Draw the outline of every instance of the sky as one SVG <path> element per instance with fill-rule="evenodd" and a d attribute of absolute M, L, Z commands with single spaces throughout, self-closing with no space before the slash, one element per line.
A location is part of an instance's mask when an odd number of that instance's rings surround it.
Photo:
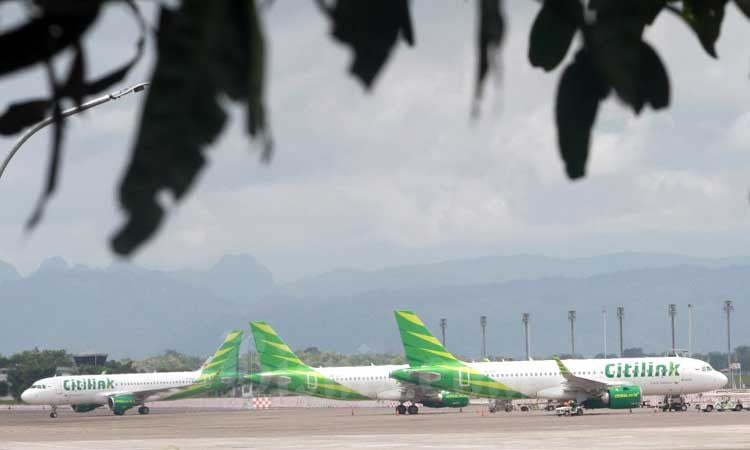
<path fill-rule="evenodd" d="M 157 268 L 208 267 L 227 253 L 251 253 L 283 282 L 337 268 L 373 268 L 497 254 L 527 253 L 569 257 L 628 251 L 665 252 L 718 257 L 750 254 L 747 147 L 750 142 L 750 56 L 747 52 L 748 22 L 730 3 L 718 46 L 718 61 L 707 56 L 690 30 L 674 17 L 663 13 L 645 35 L 666 63 L 672 83 L 672 104 L 666 112 L 647 110 L 636 116 L 613 97 L 606 101 L 596 124 L 587 178 L 576 182 L 568 181 L 558 154 L 553 116 L 554 98 L 561 67 L 549 74 L 530 67 L 526 57 L 528 32 L 539 5 L 535 2 L 506 2 L 509 31 L 497 61 L 501 70 L 490 82 L 478 121 L 470 118 L 475 75 L 475 8 L 471 2 L 412 2 L 417 47 L 399 44 L 371 93 L 347 74 L 351 52 L 330 39 L 328 23 L 312 2 L 281 1 L 263 12 L 270 53 L 268 105 L 276 153 L 270 166 L 260 163 L 259 148 L 242 133 L 243 110 L 232 105 L 232 119 L 221 138 L 207 152 L 209 165 L 184 201 L 172 206 L 160 232 L 131 259 L 137 264 Z M 14 159 L 0 183 L 0 259 L 29 274 L 47 257 L 60 256 L 75 263 L 104 267 L 116 259 L 109 250 L 109 239 L 124 221 L 116 200 L 117 186 L 128 161 L 144 96 L 136 93 L 72 119 L 67 131 L 61 182 L 40 226 L 29 234 L 23 228 L 41 190 L 46 172 L 50 132 L 37 133 Z M 137 30 L 122 6 L 112 5 L 87 42 L 92 70 L 100 74 L 132 55 Z M 42 70 L 38 67 L 0 80 L 0 97 L 6 102 L 47 93 Z M 146 57 L 123 85 L 147 80 L 155 59 L 152 40 Z M 25 14 L 16 3 L 5 1 L 0 9 L 0 28 L 6 29 Z M 141 1 L 151 23 L 157 23 L 155 5 Z M 2 138 L 0 146 L 9 150 L 15 138 Z M 65 70 L 66 57 L 58 60 L 58 72 Z"/>

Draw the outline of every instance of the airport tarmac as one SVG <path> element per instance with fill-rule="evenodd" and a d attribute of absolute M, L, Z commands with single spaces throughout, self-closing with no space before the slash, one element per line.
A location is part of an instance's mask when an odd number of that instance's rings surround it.
<path fill-rule="evenodd" d="M 665 413 L 652 410 L 618 411 L 596 410 L 579 417 L 558 417 L 542 412 L 487 413 L 485 408 L 471 407 L 463 411 L 423 409 L 417 416 L 399 416 L 384 408 L 348 409 L 343 408 L 252 410 L 243 411 L 154 409 L 145 417 L 131 411 L 119 418 L 104 409 L 83 415 L 61 409 L 59 419 L 50 419 L 45 411 L 0 411 L 0 450 L 37 449 L 142 449 L 177 450 L 262 448 L 267 449 L 352 449 L 356 448 L 461 449 L 475 448 L 522 449 L 648 449 L 659 448 L 682 449 L 750 449 L 750 412 L 703 413 L 696 411 Z"/>

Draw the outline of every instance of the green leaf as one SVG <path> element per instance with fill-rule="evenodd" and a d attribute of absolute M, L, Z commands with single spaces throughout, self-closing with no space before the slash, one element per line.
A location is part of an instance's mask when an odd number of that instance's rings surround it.
<path fill-rule="evenodd" d="M 478 59 L 477 78 L 475 90 L 475 97 L 480 98 L 482 94 L 483 84 L 490 67 L 491 53 L 500 48 L 503 38 L 505 25 L 502 10 L 502 0 L 479 0 L 479 27 L 477 47 L 478 51 Z"/>
<path fill-rule="evenodd" d="M 126 223 L 113 238 L 112 245 L 115 253 L 128 255 L 155 233 L 165 213 L 156 198 L 162 190 L 170 193 L 179 201 L 190 188 L 205 164 L 204 152 L 222 130 L 226 120 L 226 114 L 218 99 L 224 95 L 241 102 L 253 97 L 256 104 L 250 114 L 262 113 L 262 84 L 251 95 L 254 73 L 263 73 L 263 67 L 251 67 L 251 63 L 262 64 L 262 59 L 251 57 L 258 48 L 259 29 L 251 30 L 251 26 L 260 26 L 255 15 L 255 2 L 244 0 L 208 2 L 200 0 L 184 0 L 177 12 L 162 8 L 158 47 L 159 56 L 146 101 L 131 161 L 120 188 L 120 202 L 128 217 Z M 263 121 L 250 132 L 263 132 Z"/>
<path fill-rule="evenodd" d="M 632 28 L 626 29 L 620 19 L 616 21 L 599 22 L 585 31 L 585 43 L 590 52 L 592 58 L 598 69 L 623 101 L 632 106 L 635 112 L 640 112 L 644 102 L 639 89 L 639 72 L 641 52 L 641 38 Z"/>
<path fill-rule="evenodd" d="M 0 35 L 0 52 L 3 56 L 0 60 L 0 76 L 22 69 L 34 64 L 43 62 L 77 41 L 95 21 L 98 16 L 99 10 L 99 2 L 86 2 L 81 9 L 76 8 L 74 13 L 61 14 L 48 13 L 19 27 Z M 55 30 L 54 34 L 50 30 Z"/>
<path fill-rule="evenodd" d="M 616 27 L 604 25 L 594 27 L 588 35 L 591 52 L 597 66 L 607 81 L 615 90 L 619 98 L 632 107 L 636 114 L 640 113 L 645 104 L 649 104 L 655 109 L 660 109 L 668 106 L 670 97 L 670 84 L 666 69 L 657 53 L 649 44 L 633 36 L 618 31 Z"/>
<path fill-rule="evenodd" d="M 736 5 L 746 17 L 750 18 L 750 0 L 734 0 L 734 1 Z"/>
<path fill-rule="evenodd" d="M 639 94 L 645 103 L 650 105 L 655 109 L 659 109 L 666 108 L 670 102 L 670 84 L 668 75 L 665 67 L 657 53 L 648 43 L 641 42 L 641 62 L 638 75 Z"/>
<path fill-rule="evenodd" d="M 382 0 L 372 1 L 350 0 L 337 0 L 334 5 L 330 7 L 322 0 L 318 0 L 318 3 L 331 19 L 333 27 L 332 36 L 337 40 L 350 46 L 354 52 L 354 59 L 350 68 L 350 72 L 363 83 L 366 88 L 370 88 L 378 74 L 387 60 L 400 35 L 410 45 L 414 44 L 413 30 L 409 8 L 409 2 L 405 0 Z"/>
<path fill-rule="evenodd" d="M 543 5 L 535 19 L 530 34 L 528 56 L 530 62 L 533 67 L 540 67 L 546 71 L 550 71 L 557 67 L 565 57 L 577 30 L 582 23 L 582 6 L 579 0 L 547 0 Z"/>
<path fill-rule="evenodd" d="M 717 58 L 715 44 L 720 34 L 721 26 L 723 20 L 725 7 L 728 0 L 683 0 L 682 16 L 685 20 L 692 28 L 698 37 L 701 44 L 707 53 L 712 57 Z"/>
<path fill-rule="evenodd" d="M 265 138 L 262 160 L 269 161 L 273 150 L 272 143 L 266 129 L 266 121 L 264 103 L 265 57 L 265 43 L 262 28 L 256 8 L 252 7 L 248 12 L 249 20 L 248 52 L 249 64 L 247 80 L 247 117 L 246 124 L 248 133 L 252 136 L 262 133 Z"/>
<path fill-rule="evenodd" d="M 608 95 L 610 89 L 605 80 L 600 74 L 586 49 L 581 49 L 576 55 L 575 61 L 568 66 L 563 73 L 558 89 L 555 113 L 558 134 L 558 143 L 560 152 L 565 164 L 568 177 L 572 179 L 577 179 L 584 176 L 589 150 L 591 130 L 595 121 L 600 101 Z"/>
<path fill-rule="evenodd" d="M 51 100 L 47 99 L 35 99 L 12 103 L 0 117 L 0 134 L 5 135 L 11 135 L 19 132 L 25 127 L 43 120 L 51 106 Z"/>

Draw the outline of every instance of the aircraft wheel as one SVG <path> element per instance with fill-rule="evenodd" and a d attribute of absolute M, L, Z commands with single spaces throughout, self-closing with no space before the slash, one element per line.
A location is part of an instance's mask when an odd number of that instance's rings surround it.
<path fill-rule="evenodd" d="M 520 406 L 522 407 L 520 408 L 522 412 L 526 412 L 530 411 L 529 407 L 525 405 L 524 406 Z"/>
<path fill-rule="evenodd" d="M 401 404 L 396 407 L 396 410 L 399 415 L 403 415 L 406 414 L 407 410 L 406 406 L 402 404 Z"/>
<path fill-rule="evenodd" d="M 578 416 L 582 416 L 584 412 L 582 408 L 580 408 L 576 411 L 576 415 Z"/>
<path fill-rule="evenodd" d="M 712 412 L 714 408 L 713 409 L 713 405 L 707 405 L 705 408 L 705 412 Z"/>
<path fill-rule="evenodd" d="M 54 418 L 53 419 L 58 417 L 57 413 L 53 411 L 49 414 L 50 418 Z"/>
<path fill-rule="evenodd" d="M 120 416 L 124 415 L 125 411 L 117 410 L 115 410 L 113 411 L 114 415 Z"/>
<path fill-rule="evenodd" d="M 505 411 L 509 413 L 513 410 L 513 406 L 509 404 L 505 406 Z"/>
<path fill-rule="evenodd" d="M 410 415 L 418 414 L 418 408 L 417 406 L 412 404 L 412 405 L 409 406 L 407 410 Z"/>
<path fill-rule="evenodd" d="M 139 406 L 138 412 L 139 414 L 144 415 L 149 414 L 150 410 L 149 408 L 145 406 L 141 406 L 140 408 Z"/>

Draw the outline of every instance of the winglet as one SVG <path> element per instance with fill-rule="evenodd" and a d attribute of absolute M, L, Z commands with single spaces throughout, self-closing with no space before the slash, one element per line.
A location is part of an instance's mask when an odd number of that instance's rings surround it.
<path fill-rule="evenodd" d="M 557 365 L 560 372 L 563 377 L 570 375 L 570 372 L 563 362 L 556 356 L 552 356 Z"/>

